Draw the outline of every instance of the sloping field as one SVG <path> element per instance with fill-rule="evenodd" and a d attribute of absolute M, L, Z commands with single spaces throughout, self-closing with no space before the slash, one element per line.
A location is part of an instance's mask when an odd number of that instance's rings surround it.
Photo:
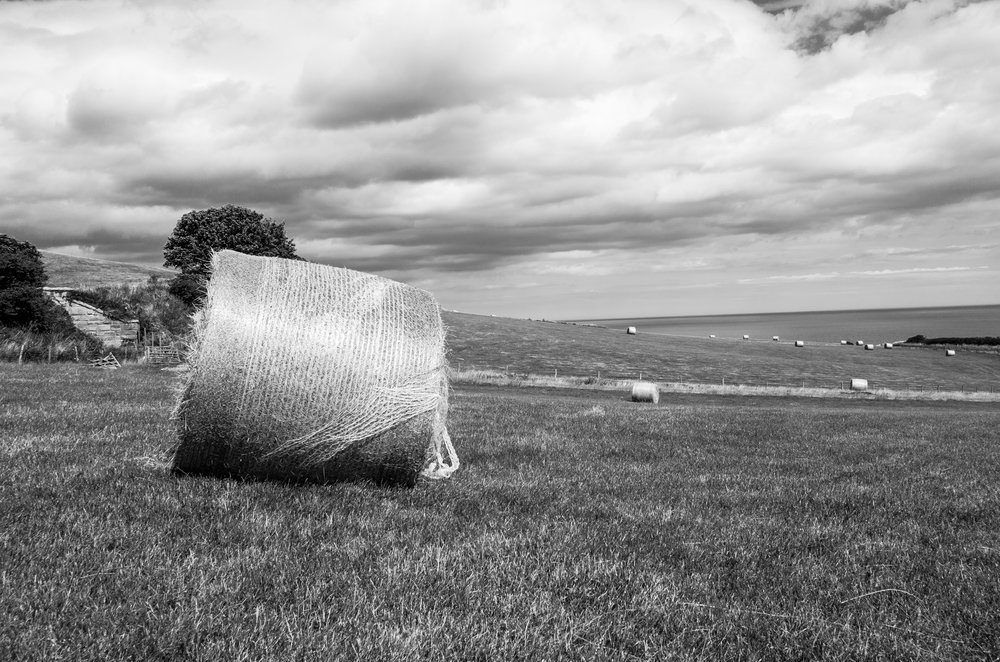
<path fill-rule="evenodd" d="M 955 357 L 946 357 L 943 349 L 911 347 L 865 351 L 862 347 L 812 343 L 797 348 L 790 342 L 748 341 L 641 334 L 630 336 L 616 330 L 563 323 L 509 319 L 450 312 L 443 313 L 448 332 L 449 360 L 454 368 L 485 368 L 521 373 L 587 377 L 642 378 L 665 382 L 720 383 L 839 388 L 853 378 L 867 378 L 872 388 L 940 390 L 1000 390 L 1000 355 L 959 351 Z"/>
<path fill-rule="evenodd" d="M 178 272 L 164 268 L 64 255 L 47 251 L 39 251 L 48 276 L 48 286 L 81 289 L 93 289 L 98 287 L 128 284 L 132 285 L 145 283 L 151 275 L 166 280 L 173 278 Z"/>

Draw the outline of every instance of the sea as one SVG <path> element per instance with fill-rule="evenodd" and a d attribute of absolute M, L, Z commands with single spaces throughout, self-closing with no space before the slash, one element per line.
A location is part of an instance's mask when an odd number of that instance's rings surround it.
<path fill-rule="evenodd" d="M 634 325 L 638 332 L 678 336 L 732 338 L 741 339 L 745 334 L 754 339 L 770 339 L 774 336 L 789 340 L 838 343 L 842 340 L 854 341 L 861 340 L 872 343 L 900 342 L 919 334 L 928 338 L 1000 336 L 1000 305 L 977 306 L 825 311 L 674 317 L 655 317 L 575 321 L 623 330 Z"/>

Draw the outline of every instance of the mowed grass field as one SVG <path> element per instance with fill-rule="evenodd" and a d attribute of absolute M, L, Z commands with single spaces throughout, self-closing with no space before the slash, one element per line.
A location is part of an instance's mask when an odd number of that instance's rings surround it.
<path fill-rule="evenodd" d="M 960 391 L 1000 391 L 1000 354 L 958 350 L 955 357 L 946 357 L 944 348 L 904 347 L 866 351 L 862 347 L 812 343 L 798 349 L 791 341 L 717 339 L 645 334 L 630 336 L 619 330 L 563 323 L 497 318 L 446 311 L 442 317 L 449 330 L 449 359 L 453 368 L 487 368 L 518 373 L 585 377 L 642 378 L 663 382 L 721 383 L 824 388 L 839 388 L 854 378 L 868 379 L 871 388 Z"/>
<path fill-rule="evenodd" d="M 666 395 L 658 405 L 630 403 L 623 392 L 455 387 L 448 426 L 464 464 L 452 479 L 398 490 L 355 484 L 324 486 L 175 477 L 165 462 L 174 439 L 168 418 L 177 374 L 133 366 L 108 372 L 73 366 L 3 365 L 0 373 L 0 660 L 471 660 L 848 659 L 987 660 L 1000 658 L 1000 411 L 995 403 L 883 401 Z"/>

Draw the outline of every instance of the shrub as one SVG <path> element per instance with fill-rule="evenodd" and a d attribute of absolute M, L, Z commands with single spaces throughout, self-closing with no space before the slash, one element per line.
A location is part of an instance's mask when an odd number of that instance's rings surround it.
<path fill-rule="evenodd" d="M 64 312 L 46 297 L 42 289 L 48 279 L 40 255 L 35 246 L 27 242 L 19 241 L 5 234 L 0 234 L 0 326 L 46 332 L 67 332 L 73 327 Z"/>
<path fill-rule="evenodd" d="M 147 283 L 137 286 L 122 285 L 75 291 L 71 293 L 71 298 L 94 306 L 104 311 L 111 316 L 123 319 L 137 319 L 144 332 L 166 334 L 173 336 L 181 336 L 187 333 L 190 327 L 191 308 L 168 291 L 168 286 L 157 279 L 151 279 Z"/>
<path fill-rule="evenodd" d="M 103 345 L 95 339 L 75 329 L 64 331 L 43 333 L 29 330 L 0 327 L 0 361 L 14 362 L 19 361 L 29 361 L 40 362 L 49 361 L 58 362 L 95 359 L 105 352 Z"/>

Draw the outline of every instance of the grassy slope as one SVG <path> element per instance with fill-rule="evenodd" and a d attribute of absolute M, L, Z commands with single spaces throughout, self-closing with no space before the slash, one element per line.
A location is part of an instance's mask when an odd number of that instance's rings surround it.
<path fill-rule="evenodd" d="M 1000 415 L 996 405 L 672 396 L 658 406 L 629 404 L 620 393 L 460 387 L 454 395 L 449 424 L 464 465 L 452 480 L 394 491 L 361 485 L 307 486 L 172 477 L 162 461 L 173 440 L 168 423 L 173 374 L 134 368 L 112 372 L 49 366 L 0 366 L 0 560 L 0 659 L 38 660 L 135 659 L 756 659 L 996 659 L 1000 654 L 1000 452 L 995 442 Z"/>
<path fill-rule="evenodd" d="M 956 357 L 946 358 L 941 348 L 901 348 L 868 352 L 854 346 L 811 344 L 798 349 L 787 343 L 647 335 L 627 336 L 611 329 L 445 312 L 444 318 L 449 330 L 450 361 L 455 368 L 490 368 L 514 372 L 586 377 L 635 378 L 639 376 L 665 382 L 725 383 L 836 388 L 855 377 L 867 378 L 873 388 L 918 389 L 1000 389 L 1000 354 L 980 354 L 960 350 Z M 145 282 L 151 274 L 171 278 L 176 272 L 166 269 L 61 255 L 42 250 L 50 285 L 89 288 L 105 285 Z"/>
<path fill-rule="evenodd" d="M 641 334 L 634 336 L 604 328 L 547 322 L 497 318 L 446 312 L 443 319 L 449 328 L 449 360 L 455 368 L 490 368 L 520 373 L 554 374 L 587 377 L 633 378 L 642 377 L 665 382 L 734 383 L 836 388 L 853 378 L 867 378 L 873 388 L 1000 389 L 1000 355 L 959 351 L 956 357 L 945 357 L 944 350 L 912 347 L 866 351 L 859 347 L 811 343 L 800 349 L 787 342 L 729 340 Z"/>
<path fill-rule="evenodd" d="M 155 275 L 163 279 L 173 278 L 178 272 L 169 269 L 72 256 L 46 251 L 40 251 L 48 278 L 48 285 L 54 287 L 69 287 L 81 289 L 92 289 L 98 287 L 125 284 L 141 284 L 146 282 L 150 276 Z"/>

